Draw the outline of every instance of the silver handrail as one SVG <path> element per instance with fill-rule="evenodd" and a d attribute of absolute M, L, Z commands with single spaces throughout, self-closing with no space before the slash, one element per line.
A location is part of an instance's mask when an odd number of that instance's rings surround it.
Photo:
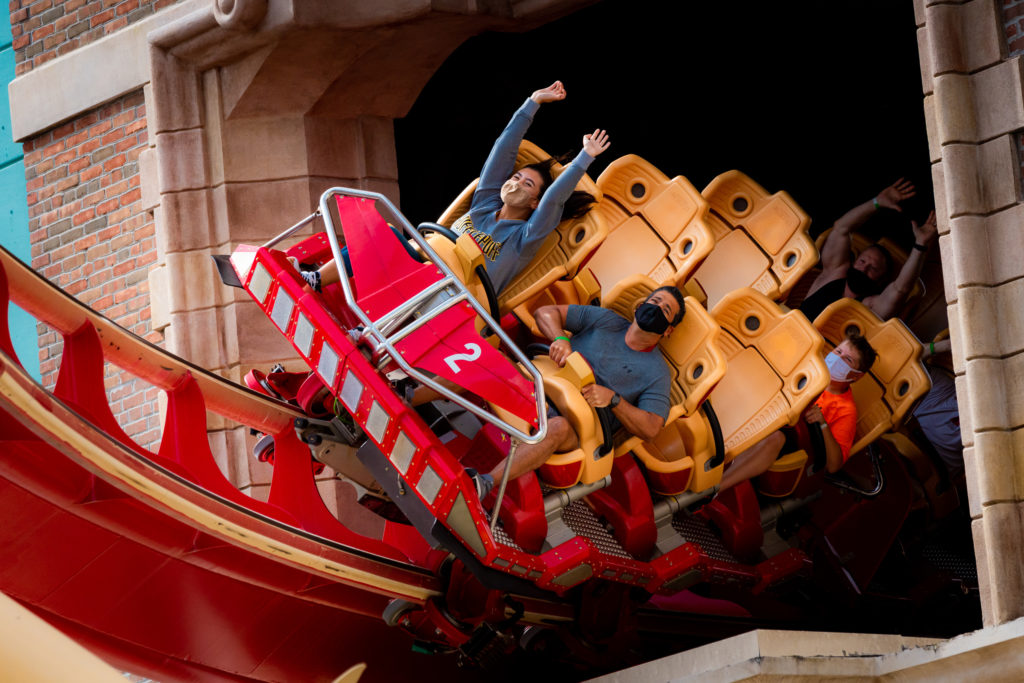
<path fill-rule="evenodd" d="M 444 275 L 442 282 L 448 282 L 423 291 L 414 299 L 425 300 L 449 287 L 453 287 L 457 292 L 451 303 L 446 302 L 433 307 L 412 323 L 389 336 L 381 329 L 408 315 L 415 306 L 407 301 L 373 321 L 357 304 L 347 277 L 339 277 L 347 306 L 364 326 L 364 334 L 373 338 L 378 351 L 386 352 L 407 375 L 426 386 L 480 418 L 494 425 L 514 438 L 526 443 L 537 443 L 546 436 L 547 426 L 546 406 L 542 375 L 526 356 L 512 341 L 479 302 L 473 297 L 455 274 L 390 200 L 380 193 L 348 188 L 334 187 L 321 194 L 319 213 L 322 217 L 335 262 L 340 269 L 344 267 L 337 232 L 328 202 L 334 195 L 349 196 L 377 202 L 377 208 L 384 207 L 391 217 Z M 527 434 L 494 414 L 474 404 L 413 367 L 394 349 L 394 343 L 413 331 L 406 328 L 413 326 L 418 327 L 464 298 L 498 336 L 512 354 L 527 370 L 533 379 L 535 400 L 539 426 L 534 434 Z M 315 214 L 289 230 L 293 231 L 313 218 Z M 287 231 L 274 239 L 279 241 L 292 232 Z M 423 295 L 432 289 L 431 294 Z"/>

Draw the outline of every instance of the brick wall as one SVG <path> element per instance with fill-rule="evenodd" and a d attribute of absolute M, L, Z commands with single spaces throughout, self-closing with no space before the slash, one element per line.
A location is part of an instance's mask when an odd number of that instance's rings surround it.
<path fill-rule="evenodd" d="M 162 334 L 151 330 L 147 275 L 151 265 L 157 260 L 153 214 L 142 209 L 138 156 L 147 146 L 146 112 L 141 90 L 104 106 L 24 144 L 32 266 L 51 281 L 118 324 L 155 343 L 163 342 Z M 126 431 L 144 445 L 154 442 L 159 430 L 156 389 L 108 365 L 106 383 L 113 411 Z M 53 387 L 59 367 L 61 344 L 58 334 L 40 327 L 40 369 L 44 386 Z"/>
<path fill-rule="evenodd" d="M 76 48 L 88 44 L 177 2 L 176 0 L 11 0 L 9 6 L 16 65 L 16 74 L 20 75 Z"/>
<path fill-rule="evenodd" d="M 1024 0 L 1003 0 L 1002 4 L 1004 24 L 1009 51 L 1009 56 L 1015 56 L 1024 52 Z"/>
<path fill-rule="evenodd" d="M 1002 15 L 1009 58 L 1024 54 L 1024 0 L 1002 0 Z M 1017 152 L 1024 169 L 1024 133 L 1016 134 L 1017 142 Z M 1024 174 L 1022 174 L 1022 193 L 1024 193 Z"/>

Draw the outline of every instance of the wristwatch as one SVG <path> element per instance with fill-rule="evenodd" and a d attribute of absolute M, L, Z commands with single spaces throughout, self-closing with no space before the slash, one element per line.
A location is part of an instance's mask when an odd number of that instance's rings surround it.
<path fill-rule="evenodd" d="M 621 402 L 621 397 L 616 391 L 613 395 L 609 402 L 609 407 L 613 409 Z"/>

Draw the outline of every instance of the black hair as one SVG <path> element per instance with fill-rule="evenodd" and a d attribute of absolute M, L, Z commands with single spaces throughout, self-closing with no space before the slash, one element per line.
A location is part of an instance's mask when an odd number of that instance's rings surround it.
<path fill-rule="evenodd" d="M 877 357 L 877 352 L 864 337 L 859 334 L 851 332 L 845 337 L 858 352 L 861 358 L 860 367 L 856 369 L 862 372 L 866 372 L 871 368 Z"/>
<path fill-rule="evenodd" d="M 586 214 L 597 200 L 593 195 L 584 191 L 574 190 L 564 203 L 561 217 L 561 221 L 579 218 Z M 537 172 L 541 180 L 541 186 L 538 192 L 537 199 L 539 200 L 554 180 L 551 170 L 555 163 L 566 164 L 568 154 L 555 158 L 551 158 L 523 166 L 520 170 L 528 168 Z"/>
<path fill-rule="evenodd" d="M 878 280 L 888 278 L 894 269 L 894 260 L 890 252 L 878 242 L 876 242 L 864 248 L 861 253 L 870 249 L 875 249 L 879 251 L 883 258 L 885 269 L 883 277 Z"/>
<path fill-rule="evenodd" d="M 685 307 L 684 296 L 680 290 L 674 286 L 667 285 L 659 287 L 652 292 L 648 297 L 648 299 L 655 293 L 662 291 L 667 292 L 675 298 L 679 306 L 679 311 L 671 323 L 671 325 L 675 326 L 683 319 L 685 312 Z"/>

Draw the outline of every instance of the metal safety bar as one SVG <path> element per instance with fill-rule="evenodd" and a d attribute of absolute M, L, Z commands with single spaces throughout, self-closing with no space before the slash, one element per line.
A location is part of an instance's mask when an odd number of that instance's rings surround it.
<path fill-rule="evenodd" d="M 537 443 L 546 436 L 547 426 L 546 406 L 542 376 L 525 355 L 512 341 L 478 301 L 471 295 L 462 282 L 397 208 L 382 194 L 362 190 L 334 187 L 321 194 L 319 214 L 323 217 L 326 232 L 336 264 L 344 264 L 329 203 L 333 196 L 347 196 L 376 201 L 378 212 L 384 206 L 394 221 L 444 275 L 443 279 L 374 321 L 356 303 L 348 278 L 341 276 L 340 281 L 348 307 L 364 325 L 363 335 L 372 339 L 378 348 L 389 355 L 408 376 L 421 383 L 480 418 L 494 425 L 514 438 L 526 443 Z M 533 380 L 539 429 L 533 434 L 525 433 L 494 414 L 476 405 L 410 365 L 394 348 L 394 344 L 437 315 L 463 300 L 467 301 L 474 310 L 499 337 L 509 351 L 527 369 Z M 416 306 L 452 286 L 458 292 L 451 299 L 424 312 L 418 319 L 388 337 L 387 333 L 414 311 Z M 275 239 L 280 240 L 316 216 L 315 214 Z"/>

